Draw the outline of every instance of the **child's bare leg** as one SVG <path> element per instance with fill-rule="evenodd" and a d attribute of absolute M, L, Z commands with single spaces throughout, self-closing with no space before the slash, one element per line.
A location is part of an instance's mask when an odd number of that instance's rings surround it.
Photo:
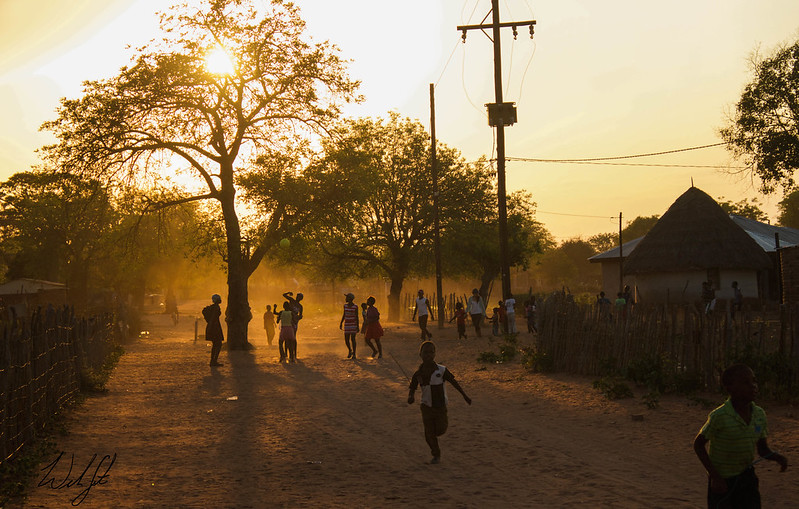
<path fill-rule="evenodd" d="M 372 349 L 372 354 L 373 358 L 377 353 L 377 350 L 371 340 L 371 338 L 365 338 L 365 341 L 368 346 Z"/>
<path fill-rule="evenodd" d="M 379 338 L 375 338 L 375 342 L 377 345 L 378 354 L 378 358 L 382 358 L 382 347 L 381 342 Z"/>

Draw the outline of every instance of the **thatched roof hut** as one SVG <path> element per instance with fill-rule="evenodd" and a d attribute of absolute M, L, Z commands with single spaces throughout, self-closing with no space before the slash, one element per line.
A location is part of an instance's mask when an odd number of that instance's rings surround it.
<path fill-rule="evenodd" d="M 725 212 L 709 195 L 697 188 L 691 187 L 678 198 L 634 249 L 624 263 L 624 274 L 640 274 L 653 273 L 735 269 L 764 270 L 772 267 L 771 260 L 761 247 L 739 226 Z"/>

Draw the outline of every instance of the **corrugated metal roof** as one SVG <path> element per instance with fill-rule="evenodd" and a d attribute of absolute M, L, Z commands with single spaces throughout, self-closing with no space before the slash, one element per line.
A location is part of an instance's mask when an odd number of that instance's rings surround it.
<path fill-rule="evenodd" d="M 730 214 L 730 218 L 752 237 L 765 252 L 776 252 L 775 233 L 779 235 L 780 243 L 780 247 L 787 247 L 799 244 L 799 230 L 792 228 L 771 225 L 747 218 Z"/>
<path fill-rule="evenodd" d="M 12 280 L 0 285 L 0 295 L 34 294 L 40 291 L 57 290 L 63 290 L 67 288 L 65 284 L 42 280 L 23 278 Z"/>

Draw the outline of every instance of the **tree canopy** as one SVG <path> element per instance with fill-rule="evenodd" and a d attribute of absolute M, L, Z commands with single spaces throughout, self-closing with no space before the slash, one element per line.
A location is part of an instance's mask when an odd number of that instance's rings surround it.
<path fill-rule="evenodd" d="M 255 169 L 254 159 L 283 153 L 298 154 L 312 134 L 323 134 L 338 117 L 342 102 L 359 99 L 355 94 L 357 83 L 348 78 L 344 62 L 330 44 L 306 42 L 303 23 L 294 4 L 280 0 L 206 0 L 196 7 L 182 5 L 162 16 L 163 39 L 138 50 L 131 64 L 109 79 L 86 82 L 80 99 L 62 99 L 57 118 L 42 127 L 54 132 L 59 142 L 43 149 L 50 165 L 109 181 L 126 180 L 154 190 L 184 182 L 181 192 L 168 200 L 152 199 L 152 209 L 193 201 L 210 200 L 215 206 L 209 209 L 224 222 L 225 253 L 228 275 L 228 338 L 232 348 L 246 348 L 249 313 L 247 281 L 274 239 L 274 232 L 282 228 L 284 207 L 276 206 L 261 220 L 253 216 L 242 224 L 239 215 L 243 202 L 237 191 L 240 177 Z M 226 53 L 232 64 L 229 72 L 218 73 L 205 62 L 210 54 Z"/>
<path fill-rule="evenodd" d="M 768 222 L 769 219 L 767 214 L 762 210 L 760 201 L 756 198 L 754 198 L 750 201 L 746 199 L 743 199 L 736 203 L 729 200 L 723 200 L 724 197 L 719 197 L 717 202 L 727 214 L 732 214 L 754 220 L 764 222 Z"/>
<path fill-rule="evenodd" d="M 799 40 L 792 44 L 778 48 L 772 55 L 765 57 L 756 54 L 751 61 L 752 80 L 745 88 L 726 127 L 720 131 L 721 136 L 735 156 L 744 161 L 751 172 L 760 179 L 762 190 L 767 193 L 774 191 L 777 185 L 788 189 L 794 187 L 794 173 L 799 167 Z"/>
<path fill-rule="evenodd" d="M 325 266 L 336 275 L 377 275 L 387 278 L 391 283 L 388 318 L 396 320 L 399 315 L 399 300 L 403 282 L 408 276 L 430 274 L 432 266 L 434 216 L 430 148 L 430 136 L 419 122 L 391 113 L 387 119 L 362 118 L 343 121 L 335 130 L 333 135 L 323 141 L 323 157 L 304 172 L 303 178 L 316 184 L 319 193 L 329 194 L 338 201 L 338 207 L 329 209 L 307 232 L 317 250 L 314 256 L 315 262 Z M 439 185 L 439 216 L 442 230 L 446 231 L 456 219 L 472 214 L 482 217 L 487 206 L 486 199 L 492 187 L 489 173 L 480 165 L 466 164 L 457 151 L 439 143 L 437 150 Z"/>

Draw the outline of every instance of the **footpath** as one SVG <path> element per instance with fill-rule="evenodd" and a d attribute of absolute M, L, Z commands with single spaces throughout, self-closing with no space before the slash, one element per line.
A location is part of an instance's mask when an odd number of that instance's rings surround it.
<path fill-rule="evenodd" d="M 194 320 L 184 318 L 177 327 L 164 315 L 148 316 L 150 334 L 128 345 L 103 394 L 90 397 L 67 416 L 68 435 L 56 438 L 59 451 L 34 481 L 24 507 L 149 508 L 411 507 L 422 505 L 471 508 L 509 507 L 674 508 L 703 506 L 705 485 L 702 469 L 692 452 L 690 443 L 709 411 L 681 397 L 663 398 L 660 410 L 647 411 L 638 400 L 608 401 L 590 387 L 591 380 L 583 377 L 532 374 L 516 363 L 486 366 L 475 361 L 479 353 L 496 347 L 491 338 L 456 340 L 456 329 L 434 330 L 439 362 L 450 368 L 474 402 L 468 407 L 457 392 L 450 389 L 449 430 L 441 439 L 442 464 L 430 465 L 418 405 L 407 405 L 407 377 L 418 366 L 418 330 L 411 324 L 385 324 L 384 358 L 371 360 L 359 334 L 359 360 L 348 360 L 337 317 L 306 318 L 300 325 L 298 364 L 279 364 L 276 346 L 267 346 L 262 330 L 251 330 L 252 352 L 221 352 L 222 368 L 208 367 L 210 344 L 194 340 Z M 760 474 L 765 507 L 794 507 L 799 497 L 796 468 L 783 475 L 766 465 Z M 793 461 L 799 461 L 797 420 L 784 409 L 769 415 L 774 445 Z M 643 422 L 631 421 L 632 414 L 646 413 Z"/>

